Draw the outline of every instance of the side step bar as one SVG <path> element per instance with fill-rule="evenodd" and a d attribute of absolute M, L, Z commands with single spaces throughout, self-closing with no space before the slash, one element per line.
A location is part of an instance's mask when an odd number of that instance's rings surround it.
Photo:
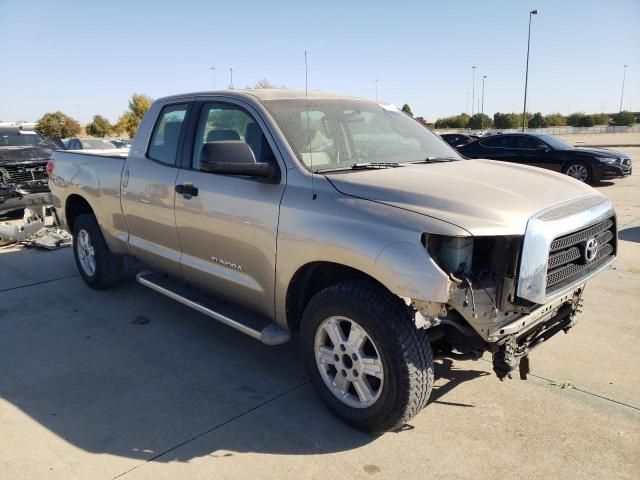
<path fill-rule="evenodd" d="M 223 301 L 208 297 L 202 295 L 183 284 L 158 273 L 149 271 L 141 271 L 136 278 L 139 283 L 156 291 L 253 338 L 267 345 L 277 345 L 285 343 L 291 339 L 291 333 L 260 314 L 228 304 Z"/>

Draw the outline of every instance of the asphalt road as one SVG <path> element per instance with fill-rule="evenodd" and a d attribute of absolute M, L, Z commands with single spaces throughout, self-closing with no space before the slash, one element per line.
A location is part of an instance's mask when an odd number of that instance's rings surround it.
<path fill-rule="evenodd" d="M 555 337 L 532 354 L 530 379 L 499 382 L 492 373 L 488 358 L 475 361 L 437 360 L 436 385 L 429 405 L 401 432 L 375 437 L 358 432 L 335 419 L 316 398 L 301 367 L 295 343 L 269 348 L 136 284 L 130 267 L 127 281 L 113 290 L 97 292 L 86 287 L 77 274 L 70 249 L 50 252 L 11 248 L 0 249 L 0 479 L 13 479 L 316 478 L 419 479 L 572 478 L 640 478 L 640 168 L 634 176 L 598 187 L 615 202 L 621 228 L 619 261 L 587 285 L 584 312 L 570 334 Z M 628 148 L 636 163 L 640 166 L 640 148 Z"/>

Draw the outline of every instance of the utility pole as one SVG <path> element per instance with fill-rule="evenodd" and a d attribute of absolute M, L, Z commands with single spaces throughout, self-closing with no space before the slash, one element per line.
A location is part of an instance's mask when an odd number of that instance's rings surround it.
<path fill-rule="evenodd" d="M 523 117 L 522 131 L 524 132 L 526 123 L 527 97 L 528 77 L 529 60 L 530 48 L 530 40 L 532 15 L 536 15 L 540 13 L 537 9 L 530 11 L 528 34 L 527 55 L 526 65 L 525 82 L 524 98 Z"/>
<path fill-rule="evenodd" d="M 482 80 L 482 100 L 481 119 L 481 130 L 483 130 L 483 126 L 484 108 L 484 101 L 485 85 L 485 81 L 487 77 L 487 75 L 483 75 Z"/>
<path fill-rule="evenodd" d="M 474 113 L 475 93 L 475 73 L 477 66 L 473 65 L 475 66 L 472 66 L 472 110 L 471 115 L 472 117 Z"/>
<path fill-rule="evenodd" d="M 213 81 L 213 85 L 214 91 L 216 88 L 215 73 L 216 67 L 210 67 L 211 71 L 212 69 Z"/>
<path fill-rule="evenodd" d="M 620 107 L 619 111 L 621 112 L 623 107 L 624 90 L 626 77 L 626 72 L 628 65 L 624 64 L 626 65 L 623 65 L 623 75 L 622 90 L 621 94 Z"/>
<path fill-rule="evenodd" d="M 230 70 L 230 89 L 232 89 L 234 88 L 233 81 L 233 74 L 234 68 L 231 67 Z"/>

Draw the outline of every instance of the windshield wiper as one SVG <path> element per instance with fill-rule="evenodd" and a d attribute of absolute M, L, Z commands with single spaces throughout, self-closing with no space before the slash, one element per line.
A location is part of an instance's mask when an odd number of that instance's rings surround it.
<path fill-rule="evenodd" d="M 427 157 L 425 159 L 408 163 L 416 164 L 425 163 L 438 163 L 456 161 L 460 159 L 453 157 Z"/>
<path fill-rule="evenodd" d="M 356 170 L 365 169 L 376 169 L 393 168 L 401 166 L 398 162 L 363 162 L 359 163 L 356 163 L 349 165 L 318 170 L 314 173 L 322 173 L 340 171 Z"/>

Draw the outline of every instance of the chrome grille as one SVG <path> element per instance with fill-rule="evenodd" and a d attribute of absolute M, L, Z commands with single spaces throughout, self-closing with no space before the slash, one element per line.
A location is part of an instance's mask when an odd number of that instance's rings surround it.
<path fill-rule="evenodd" d="M 37 181 L 46 181 L 47 177 L 45 165 L 10 165 L 0 166 L 0 174 L 4 183 L 11 185 L 17 185 Z"/>
<path fill-rule="evenodd" d="M 547 264 L 547 277 L 546 288 L 547 294 L 551 293 L 566 284 L 574 282 L 600 266 L 615 253 L 615 227 L 614 218 L 612 217 L 597 224 L 558 238 L 551 243 L 550 252 Z M 596 257 L 587 261 L 586 243 L 592 239 L 596 239 L 598 247 Z"/>

